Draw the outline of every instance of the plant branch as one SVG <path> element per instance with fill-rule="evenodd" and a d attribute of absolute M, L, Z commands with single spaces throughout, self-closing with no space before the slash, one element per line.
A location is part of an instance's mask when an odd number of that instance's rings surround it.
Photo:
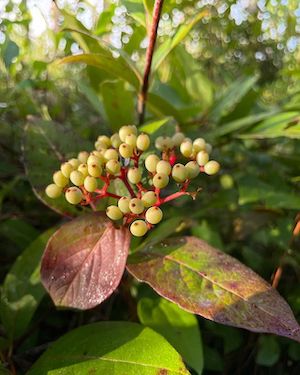
<path fill-rule="evenodd" d="M 138 101 L 138 108 L 139 124 L 144 123 L 145 111 L 149 82 L 149 78 L 151 71 L 152 60 L 156 41 L 157 37 L 157 31 L 163 4 L 163 0 L 155 0 L 153 12 L 153 17 L 152 21 L 150 34 L 149 39 L 149 43 L 146 54 L 146 60 L 144 73 L 143 78 L 143 83 L 139 94 Z"/>

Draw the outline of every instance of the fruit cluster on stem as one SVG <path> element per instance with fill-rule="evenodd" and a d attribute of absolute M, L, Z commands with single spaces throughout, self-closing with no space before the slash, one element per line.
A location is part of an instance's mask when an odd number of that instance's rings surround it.
<path fill-rule="evenodd" d="M 46 194 L 51 198 L 57 198 L 64 193 L 67 201 L 71 204 L 90 205 L 94 210 L 96 201 L 105 197 L 110 197 L 117 200 L 116 204 L 107 207 L 106 214 L 112 221 L 120 221 L 124 225 L 129 226 L 132 234 L 136 236 L 142 236 L 163 218 L 163 213 L 160 206 L 181 196 L 188 195 L 195 199 L 197 192 L 191 192 L 187 190 L 191 180 L 203 172 L 209 175 L 216 174 L 220 168 L 219 162 L 209 159 L 212 148 L 203 138 L 198 138 L 193 141 L 180 132 L 175 133 L 172 137 L 159 137 L 154 141 L 158 154 L 146 152 L 151 146 L 150 136 L 144 133 L 139 134 L 134 124 L 120 127 L 119 132 L 110 136 L 100 135 L 95 143 L 95 150 L 90 153 L 85 151 L 80 152 L 77 157 L 69 160 L 62 164 L 59 171 L 53 173 L 53 183 L 46 187 Z M 127 195 L 121 196 L 109 190 L 114 179 L 120 179 L 128 191 Z M 168 195 L 162 194 L 161 190 L 166 189 L 172 180 L 177 184 L 177 191 Z M 183 159 L 188 159 L 185 165 Z"/>

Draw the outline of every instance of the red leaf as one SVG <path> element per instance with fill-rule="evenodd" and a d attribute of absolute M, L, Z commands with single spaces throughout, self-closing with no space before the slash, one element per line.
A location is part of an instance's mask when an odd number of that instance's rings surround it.
<path fill-rule="evenodd" d="M 289 306 L 274 288 L 249 268 L 230 256 L 210 246 L 205 242 L 194 237 L 183 237 L 181 238 L 174 238 L 155 245 L 151 245 L 131 255 L 128 260 L 127 268 L 131 274 L 139 280 L 148 283 L 162 296 L 174 302 L 186 310 L 200 315 L 206 318 L 217 322 L 258 332 L 274 333 L 278 335 L 285 336 L 300 342 L 300 328 Z"/>
<path fill-rule="evenodd" d="M 130 234 L 126 228 L 117 229 L 102 215 L 93 214 L 78 218 L 63 225 L 49 240 L 42 260 L 41 275 L 42 282 L 56 305 L 65 306 L 81 309 L 89 309 L 99 304 L 111 295 L 118 286 L 124 271 L 130 243 Z"/>

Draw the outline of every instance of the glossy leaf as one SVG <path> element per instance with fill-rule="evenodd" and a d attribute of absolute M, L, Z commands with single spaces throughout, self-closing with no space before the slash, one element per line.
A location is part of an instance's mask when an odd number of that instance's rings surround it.
<path fill-rule="evenodd" d="M 14 219 L 9 219 L 1 222 L 0 227 L 0 234 L 8 239 L 14 243 L 19 249 L 23 249 L 26 247 L 38 236 L 39 232 L 31 225 L 27 222 L 21 219 L 13 218 Z"/>
<path fill-rule="evenodd" d="M 91 151 L 89 143 L 82 141 L 73 131 L 71 127 L 48 121 L 34 120 L 26 125 L 25 130 L 24 145 L 23 149 L 24 155 L 24 162 L 28 178 L 36 195 L 41 201 L 60 214 L 72 216 L 78 215 L 83 209 L 70 205 L 63 196 L 56 199 L 48 198 L 45 193 L 45 189 L 48 184 L 52 183 L 52 174 L 60 168 L 60 164 L 72 157 L 77 156 L 77 152 L 84 150 Z"/>
<path fill-rule="evenodd" d="M 97 374 L 155 375 L 185 375 L 189 374 L 184 365 L 179 354 L 175 350 L 162 336 L 150 329 L 134 323 L 120 322 L 101 322 L 80 327 L 66 334 L 56 341 L 39 359 L 28 373 L 28 375 L 44 375 L 48 374 L 57 375 L 65 375 L 74 374 L 78 375 Z"/>
<path fill-rule="evenodd" d="M 130 241 L 130 234 L 126 228 L 116 229 L 109 220 L 102 215 L 93 214 L 83 216 L 65 224 L 51 237 L 46 247 L 42 262 L 41 272 L 42 282 L 56 305 L 83 309 L 89 309 L 99 304 L 110 296 L 119 284 L 125 267 Z"/>
<path fill-rule="evenodd" d="M 197 320 L 194 315 L 181 309 L 175 304 L 168 301 L 162 298 L 157 298 L 153 299 L 147 298 L 142 298 L 138 304 L 138 315 L 141 323 L 151 328 L 165 337 L 182 356 L 185 362 L 191 367 L 196 370 L 198 374 L 201 374 L 203 369 L 203 363 L 202 342 Z"/>
<path fill-rule="evenodd" d="M 55 229 L 50 229 L 41 235 L 28 246 L 18 258 L 6 276 L 3 285 L 1 293 L 0 312 L 1 320 L 5 328 L 7 334 L 10 339 L 16 338 L 23 334 L 31 320 L 34 313 L 45 292 L 40 282 L 39 272 L 40 266 L 40 261 L 45 245 Z"/>
<path fill-rule="evenodd" d="M 167 240 L 156 245 L 151 245 L 138 252 L 134 253 L 129 259 L 127 268 L 138 280 L 147 282 L 161 295 L 177 304 L 188 311 L 193 312 L 213 321 L 246 329 L 256 332 L 265 332 L 285 336 L 300 342 L 300 328 L 294 317 L 290 308 L 278 292 L 259 276 L 251 270 L 232 257 L 210 246 L 205 242 L 194 237 L 182 237 Z"/>

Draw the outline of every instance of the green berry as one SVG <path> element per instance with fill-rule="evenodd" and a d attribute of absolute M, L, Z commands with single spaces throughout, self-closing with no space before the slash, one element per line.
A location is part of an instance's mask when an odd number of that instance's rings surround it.
<path fill-rule="evenodd" d="M 184 133 L 178 132 L 173 135 L 172 140 L 175 146 L 180 146 L 180 144 L 184 141 L 185 137 Z"/>
<path fill-rule="evenodd" d="M 187 178 L 188 174 L 187 170 L 184 165 L 183 165 L 179 163 L 174 165 L 172 171 L 172 175 L 173 179 L 177 182 L 184 182 Z"/>
<path fill-rule="evenodd" d="M 79 152 L 78 156 L 78 160 L 81 161 L 79 162 L 84 164 L 86 163 L 89 156 L 89 153 L 85 151 L 81 151 L 83 152 Z"/>
<path fill-rule="evenodd" d="M 121 197 L 118 201 L 118 205 L 119 209 L 123 212 L 122 213 L 126 214 L 130 212 L 129 204 L 130 202 L 130 198 L 123 196 L 125 197 Z"/>
<path fill-rule="evenodd" d="M 61 194 L 63 189 L 55 184 L 51 184 L 46 187 L 45 192 L 47 196 L 53 199 L 58 198 Z"/>
<path fill-rule="evenodd" d="M 129 126 L 122 126 L 119 130 L 119 136 L 121 141 L 124 142 L 125 142 L 127 136 L 131 134 L 136 134 L 135 129 L 133 127 Z"/>
<path fill-rule="evenodd" d="M 147 233 L 148 229 L 147 224 L 142 220 L 137 220 L 133 222 L 130 227 L 130 231 L 133 235 L 137 237 L 141 237 L 145 235 Z"/>
<path fill-rule="evenodd" d="M 124 158 L 130 158 L 133 154 L 133 147 L 125 143 L 122 143 L 119 147 L 119 151 L 120 155 Z"/>
<path fill-rule="evenodd" d="M 112 135 L 110 139 L 111 141 L 112 146 L 117 149 L 118 149 L 122 142 L 120 139 L 120 138 L 118 134 L 119 133 L 116 133 Z"/>
<path fill-rule="evenodd" d="M 66 162 L 62 164 L 60 170 L 61 168 L 61 171 L 65 177 L 69 178 L 70 177 L 70 173 L 74 170 L 74 168 L 70 163 Z"/>
<path fill-rule="evenodd" d="M 189 161 L 185 166 L 185 167 L 187 171 L 187 177 L 190 179 L 196 178 L 199 174 L 200 173 L 200 169 L 198 163 L 195 161 Z"/>
<path fill-rule="evenodd" d="M 82 191 L 79 188 L 75 187 L 70 187 L 72 188 L 68 188 L 65 194 L 65 197 L 68 202 L 75 205 L 81 202 L 83 197 Z"/>
<path fill-rule="evenodd" d="M 143 212 L 144 210 L 144 205 L 141 199 L 135 198 L 134 198 L 130 200 L 129 205 L 130 211 L 135 214 L 139 214 Z"/>
<path fill-rule="evenodd" d="M 157 188 L 161 189 L 167 186 L 169 182 L 169 178 L 167 174 L 161 173 L 157 173 L 153 178 L 153 185 Z"/>
<path fill-rule="evenodd" d="M 171 172 L 172 168 L 169 162 L 164 160 L 161 160 L 157 163 L 156 168 L 156 172 L 159 173 L 163 173 L 167 175 L 169 175 Z"/>
<path fill-rule="evenodd" d="M 91 176 L 86 176 L 84 180 L 84 187 L 87 191 L 92 193 L 93 192 L 97 189 L 98 185 L 97 183 L 97 179 L 96 178 Z"/>
<path fill-rule="evenodd" d="M 80 164 L 78 168 L 78 171 L 82 173 L 84 177 L 88 176 L 88 168 L 87 164 Z"/>
<path fill-rule="evenodd" d="M 131 167 L 128 171 L 127 177 L 130 183 L 135 184 L 139 183 L 141 180 L 142 176 L 141 172 L 138 168 L 134 167 L 132 169 Z"/>
<path fill-rule="evenodd" d="M 123 214 L 119 208 L 120 207 L 118 207 L 114 205 L 110 205 L 112 206 L 108 206 L 106 210 L 106 215 L 112 220 L 120 220 L 123 216 Z"/>
<path fill-rule="evenodd" d="M 137 138 L 136 145 L 138 149 L 142 151 L 146 151 L 149 148 L 150 144 L 150 139 L 148 135 L 146 134 L 140 134 Z"/>
<path fill-rule="evenodd" d="M 198 138 L 196 139 L 195 139 L 193 143 L 193 147 L 195 151 L 195 152 L 204 151 L 206 148 L 206 143 L 204 139 L 202 138 Z"/>
<path fill-rule="evenodd" d="M 91 165 L 98 165 L 96 166 L 101 167 L 103 163 L 102 162 L 101 158 L 100 158 L 97 156 L 93 154 L 91 154 L 88 158 L 87 162 L 88 166 Z"/>
<path fill-rule="evenodd" d="M 73 159 L 68 160 L 68 164 L 69 163 L 72 165 L 73 169 L 77 169 L 80 163 L 81 162 L 77 159 L 75 158 L 71 158 Z"/>
<path fill-rule="evenodd" d="M 188 158 L 191 157 L 193 150 L 193 143 L 188 140 L 186 140 L 182 142 L 180 146 L 180 151 L 182 155 Z"/>
<path fill-rule="evenodd" d="M 152 154 L 148 156 L 147 157 L 145 160 L 145 166 L 148 171 L 152 173 L 155 173 L 156 171 L 156 167 L 158 163 L 160 160 L 158 156 L 154 154 Z"/>
<path fill-rule="evenodd" d="M 55 184 L 59 187 L 63 188 L 64 187 L 68 184 L 69 180 L 61 171 L 58 171 L 53 174 L 53 180 Z"/>
<path fill-rule="evenodd" d="M 100 177 L 102 173 L 102 167 L 95 164 L 89 164 L 88 167 L 88 172 L 90 176 L 95 177 Z"/>
<path fill-rule="evenodd" d="M 157 196 L 154 191 L 148 191 L 143 194 L 142 198 L 141 198 L 143 203 L 146 208 L 150 207 L 155 204 L 157 200 Z"/>
<path fill-rule="evenodd" d="M 132 133 L 132 134 L 127 135 L 125 139 L 125 143 L 133 147 L 134 148 L 136 147 L 136 143 L 137 139 L 136 135 Z"/>
<path fill-rule="evenodd" d="M 117 160 L 113 159 L 107 162 L 105 166 L 107 172 L 112 175 L 116 175 L 120 172 L 121 166 L 119 162 Z"/>
<path fill-rule="evenodd" d="M 77 186 L 79 186 L 83 185 L 84 180 L 85 176 L 80 172 L 78 171 L 72 171 L 70 175 L 70 179 L 73 184 Z"/>
<path fill-rule="evenodd" d="M 108 136 L 102 135 L 98 137 L 97 142 L 100 142 L 106 146 L 106 148 L 110 147 L 111 145 L 111 140 Z"/>
<path fill-rule="evenodd" d="M 217 173 L 219 173 L 218 172 L 220 168 L 220 164 L 216 161 L 212 160 L 208 162 L 204 165 L 204 172 L 209 175 L 213 175 Z"/>
<path fill-rule="evenodd" d="M 196 160 L 199 166 L 204 166 L 209 160 L 209 154 L 205 151 L 201 151 L 197 153 Z"/>
<path fill-rule="evenodd" d="M 156 224 L 160 222 L 162 220 L 163 214 L 162 210 L 158 207 L 154 206 L 155 207 L 151 207 L 146 211 L 145 216 L 146 220 L 151 224 Z"/>

